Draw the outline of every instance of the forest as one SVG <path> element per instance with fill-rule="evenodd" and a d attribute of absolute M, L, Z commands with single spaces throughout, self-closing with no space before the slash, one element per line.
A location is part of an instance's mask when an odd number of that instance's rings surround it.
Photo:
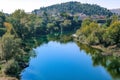
<path fill-rule="evenodd" d="M 95 4 L 92 5 L 90 4 L 85 3 L 87 4 L 81 4 L 83 3 L 72 1 L 74 2 L 68 2 L 54 5 L 46 7 L 43 7 L 39 9 L 37 9 L 31 12 L 37 14 L 37 15 L 41 15 L 45 12 L 49 14 L 50 15 L 59 15 L 61 13 L 65 12 L 75 15 L 73 14 L 82 13 L 89 16 L 94 15 L 98 15 L 111 16 L 113 13 L 109 10 L 105 8 L 99 6 Z"/>

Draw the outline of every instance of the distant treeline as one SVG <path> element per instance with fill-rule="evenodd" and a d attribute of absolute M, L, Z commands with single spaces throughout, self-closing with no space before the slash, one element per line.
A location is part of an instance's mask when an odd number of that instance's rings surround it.
<path fill-rule="evenodd" d="M 66 12 L 71 14 L 82 13 L 89 16 L 94 15 L 98 15 L 111 16 L 112 14 L 112 12 L 105 8 L 99 6 L 95 4 L 91 5 L 92 4 L 83 4 L 79 2 L 65 2 L 67 3 L 63 3 L 50 6 L 41 8 L 39 9 L 34 10 L 32 13 L 34 13 L 38 15 L 40 15 L 44 13 L 45 12 L 49 14 L 50 15 L 56 15 L 61 13 Z"/>

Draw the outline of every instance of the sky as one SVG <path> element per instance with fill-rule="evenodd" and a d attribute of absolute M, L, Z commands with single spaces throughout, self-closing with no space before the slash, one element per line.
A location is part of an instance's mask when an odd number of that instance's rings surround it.
<path fill-rule="evenodd" d="M 0 0 L 0 11 L 2 11 L 6 13 L 11 13 L 15 11 L 17 9 L 24 9 L 26 13 L 27 12 L 30 12 L 34 10 L 35 9 L 39 9 L 40 7 L 44 7 L 49 6 L 55 4 L 66 2 L 73 1 L 77 1 L 83 3 L 97 4 L 103 7 L 110 9 L 120 8 L 120 0 Z"/>

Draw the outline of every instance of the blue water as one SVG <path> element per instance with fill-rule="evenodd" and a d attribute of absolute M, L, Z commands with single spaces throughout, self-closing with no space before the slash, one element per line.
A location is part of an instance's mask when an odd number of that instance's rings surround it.
<path fill-rule="evenodd" d="M 111 77 L 104 67 L 100 66 L 98 66 L 94 67 L 92 61 L 91 56 L 86 54 L 84 51 L 80 51 L 80 49 L 74 42 L 70 42 L 66 44 L 62 44 L 58 42 L 52 42 L 52 41 L 47 44 L 42 45 L 36 48 L 35 51 L 35 53 L 38 55 L 34 58 L 31 58 L 29 67 L 26 68 L 21 74 L 21 80 L 111 80 Z"/>

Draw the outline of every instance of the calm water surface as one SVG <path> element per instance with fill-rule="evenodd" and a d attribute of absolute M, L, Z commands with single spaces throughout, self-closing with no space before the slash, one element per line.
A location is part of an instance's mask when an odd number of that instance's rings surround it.
<path fill-rule="evenodd" d="M 35 58 L 31 58 L 29 67 L 26 68 L 21 74 L 21 80 L 112 80 L 111 76 L 110 75 L 106 70 L 105 68 L 99 65 L 95 66 L 93 66 L 93 62 L 91 56 L 84 51 L 79 49 L 81 48 L 79 47 L 78 47 L 76 43 L 72 42 L 66 43 L 67 44 L 62 44 L 58 42 L 49 41 L 51 42 L 48 43 L 40 46 L 35 49 L 34 49 L 37 56 Z"/>

